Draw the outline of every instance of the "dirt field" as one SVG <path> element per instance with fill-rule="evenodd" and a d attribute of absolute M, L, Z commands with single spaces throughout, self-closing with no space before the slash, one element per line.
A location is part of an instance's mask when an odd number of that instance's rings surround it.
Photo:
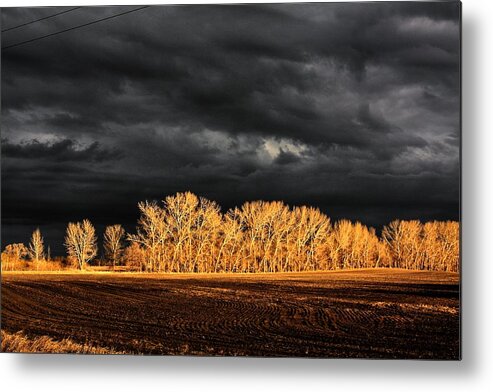
<path fill-rule="evenodd" d="M 149 354 L 175 354 L 332 357 L 413 358 L 459 359 L 459 279 L 457 274 L 392 270 L 362 270 L 345 272 L 286 274 L 228 275 L 144 275 L 117 273 L 76 273 L 70 274 L 2 273 L 2 330 L 11 335 L 21 330 L 28 340 L 46 336 L 57 342 L 67 338 L 74 343 L 119 352 Z"/>

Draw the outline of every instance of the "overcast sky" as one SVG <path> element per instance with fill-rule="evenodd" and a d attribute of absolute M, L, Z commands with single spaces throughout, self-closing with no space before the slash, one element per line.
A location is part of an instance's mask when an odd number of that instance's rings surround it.
<path fill-rule="evenodd" d="M 399 3 L 362 3 L 196 6 L 157 6 L 24 45 L 2 51 L 1 96 L 2 247 L 11 242 L 28 242 L 31 231 L 39 225 L 54 253 L 63 253 L 63 235 L 67 222 L 89 218 L 100 230 L 107 224 L 122 223 L 129 231 L 136 226 L 138 200 L 160 200 L 174 192 L 190 190 L 229 208 L 253 199 L 282 200 L 291 205 L 309 204 L 320 208 L 333 219 L 347 218 L 378 227 L 394 219 L 459 219 L 460 85 L 459 2 Z M 3 47 L 137 7 L 86 7 L 1 34 Z M 20 8 L 2 9 L 2 30 L 71 8 Z"/>

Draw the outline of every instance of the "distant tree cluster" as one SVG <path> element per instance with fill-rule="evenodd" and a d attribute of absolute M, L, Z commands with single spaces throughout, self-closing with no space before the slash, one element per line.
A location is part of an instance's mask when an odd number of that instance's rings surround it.
<path fill-rule="evenodd" d="M 21 243 L 16 243 L 7 245 L 2 253 L 1 258 L 1 264 L 2 270 L 6 271 L 23 269 L 22 267 L 25 262 L 24 259 L 28 255 L 28 251 L 25 245 Z"/>
<path fill-rule="evenodd" d="M 459 223 L 454 221 L 442 222 L 433 221 L 423 224 L 415 219 L 411 221 L 393 221 L 389 225 L 384 227 L 382 234 L 382 238 L 388 250 L 391 266 L 409 269 L 431 270 L 454 271 L 458 271 L 459 255 Z"/>
<path fill-rule="evenodd" d="M 1 267 L 2 271 L 23 270 L 27 269 L 34 270 L 58 270 L 62 268 L 62 263 L 58 260 L 51 260 L 49 248 L 47 255 L 45 252 L 44 241 L 39 228 L 33 232 L 29 243 L 27 247 L 22 243 L 16 243 L 7 245 L 1 255 Z"/>
<path fill-rule="evenodd" d="M 185 272 L 274 272 L 332 270 L 338 269 L 388 267 L 450 271 L 457 271 L 459 259 L 459 227 L 457 222 L 429 222 L 423 225 L 418 221 L 394 221 L 383 229 L 382 239 L 378 238 L 374 229 L 357 222 L 342 220 L 332 224 L 329 218 L 317 209 L 306 206 L 290 208 L 281 202 L 250 201 L 222 215 L 216 203 L 189 193 L 179 193 L 165 199 L 162 206 L 147 202 L 139 204 L 141 216 L 138 222 L 137 233 L 128 237 L 132 243 L 137 244 L 144 257 L 144 269 L 148 271 Z"/>
<path fill-rule="evenodd" d="M 270 202 L 260 201 L 248 202 L 223 214 L 217 203 L 187 192 L 166 197 L 162 204 L 146 202 L 139 203 L 140 216 L 135 234 L 126 234 L 120 224 L 107 227 L 104 234 L 104 248 L 106 260 L 114 267 L 123 264 L 132 269 L 151 272 L 287 272 L 386 267 L 457 272 L 459 267 L 459 223 L 451 221 L 444 222 L 394 221 L 384 227 L 380 239 L 374 230 L 360 223 L 341 220 L 334 223 L 318 209 L 304 206 L 291 208 L 279 201 Z M 68 224 L 65 243 L 69 259 L 82 270 L 97 254 L 97 241 L 94 226 L 87 220 Z M 6 258 L 20 259 L 28 254 L 32 260 L 38 260 L 43 250 L 34 251 L 36 243 L 43 243 L 39 232 L 34 234 L 28 252 L 19 244 L 8 245 L 2 254 L 2 262 Z"/>

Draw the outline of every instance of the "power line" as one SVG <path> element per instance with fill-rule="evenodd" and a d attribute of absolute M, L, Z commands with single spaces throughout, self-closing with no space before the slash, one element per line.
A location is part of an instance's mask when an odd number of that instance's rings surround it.
<path fill-rule="evenodd" d="M 80 28 L 95 24 L 104 21 L 121 16 L 127 14 L 135 12 L 149 7 L 151 6 L 145 6 L 113 15 L 93 21 L 69 28 L 62 30 L 49 34 L 31 39 L 6 46 L 1 48 L 2 51 L 30 43 L 36 41 L 49 37 L 57 35 Z"/>
<path fill-rule="evenodd" d="M 2 30 L 1 31 L 2 33 L 16 29 L 22 27 L 41 21 L 60 15 L 65 14 L 83 7 L 75 7 L 61 12 L 60 12 L 41 18 L 24 23 L 13 27 Z"/>

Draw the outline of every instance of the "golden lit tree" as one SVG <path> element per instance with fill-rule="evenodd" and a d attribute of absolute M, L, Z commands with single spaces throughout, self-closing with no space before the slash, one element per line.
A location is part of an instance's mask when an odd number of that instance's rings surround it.
<path fill-rule="evenodd" d="M 106 227 L 104 235 L 104 248 L 106 257 L 111 261 L 114 269 L 116 265 L 120 260 L 123 250 L 123 244 L 125 232 L 121 225 L 114 225 Z"/>
<path fill-rule="evenodd" d="M 401 221 L 395 219 L 382 229 L 382 238 L 384 242 L 388 247 L 389 252 L 391 260 L 391 264 L 390 267 L 398 267 L 404 265 L 404 253 L 403 244 L 405 240 L 404 235 L 405 235 L 402 229 Z"/>
<path fill-rule="evenodd" d="M 334 228 L 331 234 L 331 250 L 330 250 L 332 262 L 335 269 L 340 269 L 351 268 L 351 260 L 350 258 L 352 250 L 353 240 L 353 224 L 348 220 L 339 220 L 334 226 Z"/>
<path fill-rule="evenodd" d="M 128 236 L 129 240 L 140 245 L 146 254 L 146 263 L 145 268 L 148 272 L 161 269 L 161 263 L 164 259 L 164 245 L 167 238 L 169 229 L 164 220 L 164 210 L 158 206 L 155 202 L 150 203 L 146 201 L 138 204 L 141 215 L 138 221 L 137 233 Z"/>
<path fill-rule="evenodd" d="M 94 227 L 89 220 L 86 219 L 81 222 L 73 223 L 69 223 L 66 231 L 65 242 L 66 249 L 69 256 L 76 260 L 79 269 L 84 269 L 86 264 L 96 256 L 97 252 L 97 239 Z"/>
<path fill-rule="evenodd" d="M 263 265 L 267 270 L 267 272 L 277 272 L 282 271 L 286 268 L 287 250 L 286 243 L 288 234 L 294 222 L 294 217 L 288 206 L 287 206 L 280 202 L 271 202 L 269 205 L 269 211 L 268 218 L 266 222 L 267 235 L 268 241 L 266 245 L 266 253 L 264 254 Z"/>
<path fill-rule="evenodd" d="M 190 272 L 213 272 L 215 257 L 217 250 L 217 246 L 220 241 L 220 228 L 223 222 L 220 208 L 217 203 L 204 198 L 200 198 L 198 207 L 195 213 L 195 220 L 193 223 L 192 243 L 195 245 L 190 255 L 192 259 L 189 269 Z"/>
<path fill-rule="evenodd" d="M 194 238 L 194 232 L 196 228 L 199 202 L 199 198 L 190 192 L 186 192 L 167 197 L 164 201 L 164 206 L 165 222 L 168 229 L 168 243 L 170 247 L 171 255 L 171 270 L 175 270 L 178 272 L 190 272 L 193 263 L 195 259 L 193 255 L 196 245 Z"/>
<path fill-rule="evenodd" d="M 402 235 L 401 241 L 402 241 L 401 247 L 403 254 L 404 269 L 419 269 L 421 257 L 422 229 L 422 223 L 416 220 L 412 220 L 410 221 L 401 221 L 400 223 Z M 401 265 L 402 267 L 402 260 Z"/>
<path fill-rule="evenodd" d="M 36 269 L 38 269 L 40 260 L 44 259 L 44 240 L 38 227 L 32 234 L 30 242 L 28 246 L 28 254 L 31 260 L 35 263 Z"/>
<path fill-rule="evenodd" d="M 259 262 L 262 258 L 260 246 L 264 228 L 266 214 L 265 211 L 265 202 L 261 201 L 256 201 L 254 202 L 246 202 L 241 208 L 239 218 L 241 221 L 244 228 L 244 238 L 245 242 L 243 248 L 243 258 L 242 266 L 240 267 L 243 272 L 252 272 L 259 271 Z"/>
<path fill-rule="evenodd" d="M 219 231 L 214 263 L 214 272 L 225 271 L 235 272 L 238 268 L 238 264 L 241 253 L 242 236 L 243 234 L 241 222 L 238 218 L 239 210 L 235 209 L 233 210 L 229 210 L 224 216 Z"/>
<path fill-rule="evenodd" d="M 146 258 L 147 258 L 145 250 L 136 242 L 132 242 L 129 246 L 124 249 L 122 259 L 125 265 L 131 269 L 135 270 L 140 272 L 146 268 Z"/>

